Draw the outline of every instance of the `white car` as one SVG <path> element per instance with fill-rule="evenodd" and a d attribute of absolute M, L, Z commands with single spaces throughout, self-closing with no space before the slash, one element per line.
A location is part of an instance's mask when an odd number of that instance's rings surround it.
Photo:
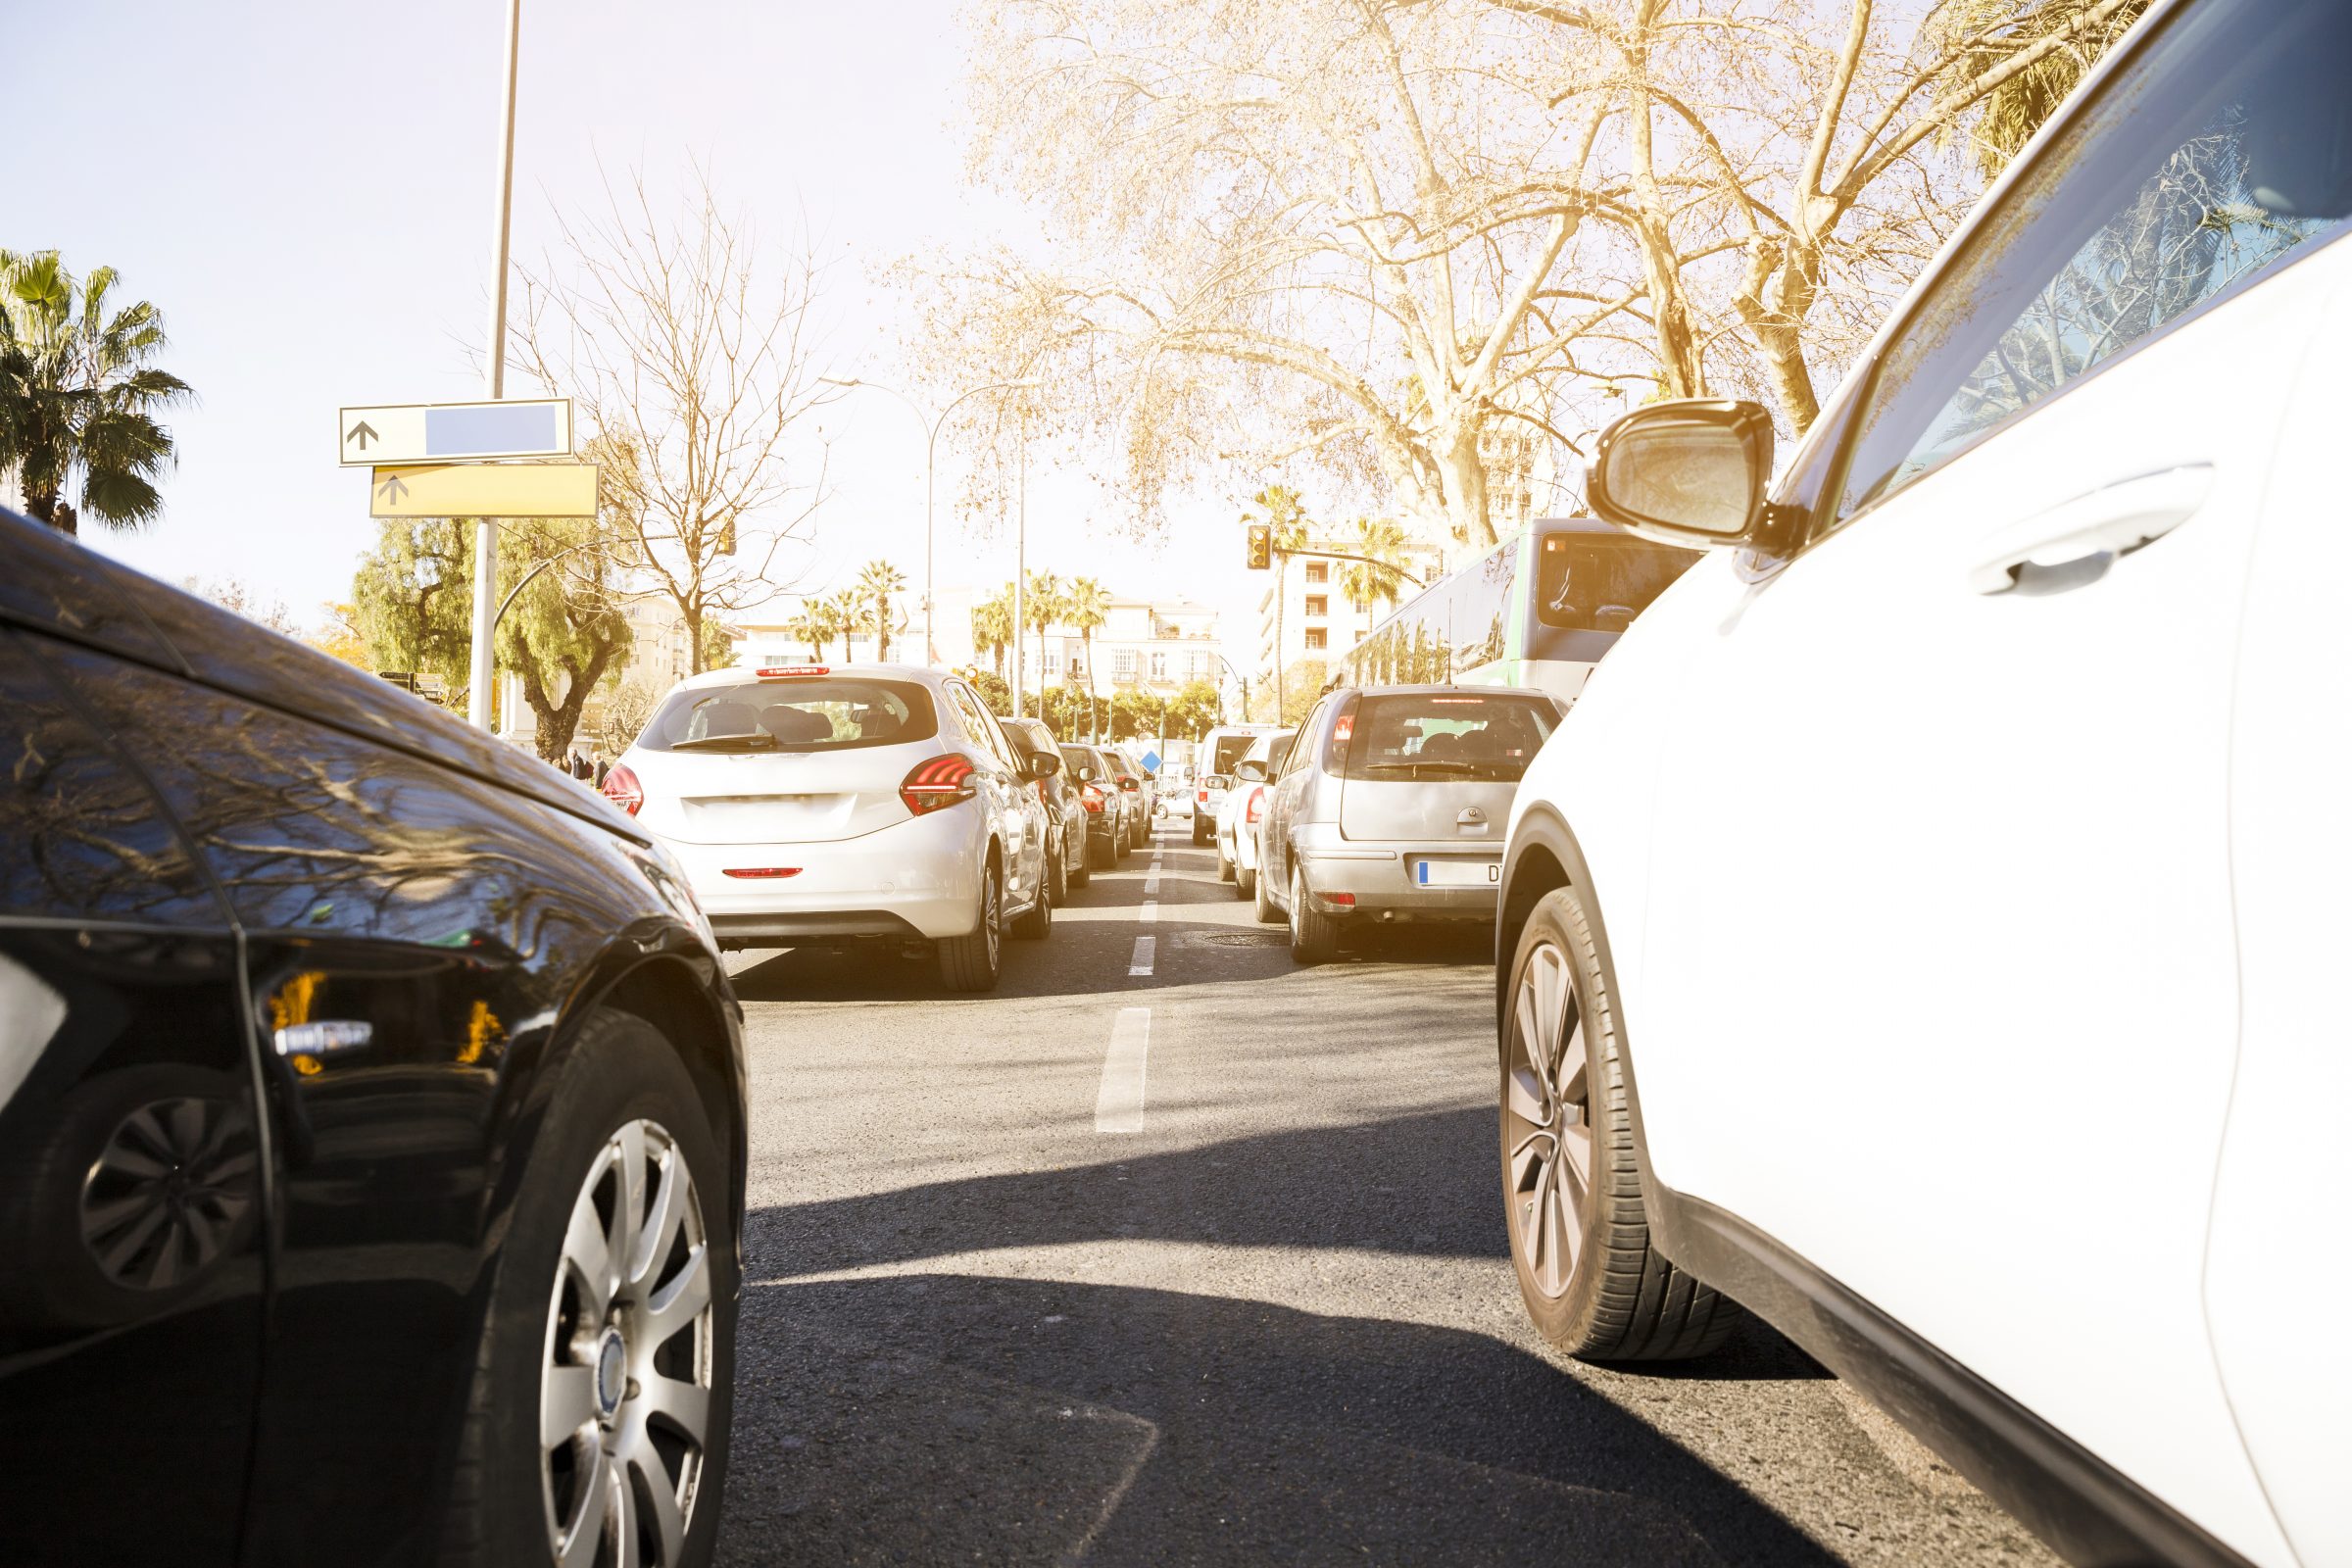
<path fill-rule="evenodd" d="M 2352 1292 L 2352 1068 L 2341 983 L 2352 943 L 2352 754 L 2343 682 L 2352 665 L 2352 521 L 2343 467 L 2352 352 L 2352 7 L 2335 0 L 2160 0 L 2013 165 L 1895 312 L 1772 485 L 1773 421 L 1752 404 L 1659 404 L 1623 416 L 1596 449 L 1590 494 L 1600 515 L 1661 541 L 1716 548 L 1633 623 L 1524 780 L 1506 847 L 1497 977 L 1501 1192 L 1524 1303 L 1553 1344 L 1595 1359 L 1687 1356 L 1718 1344 L 1741 1301 L 1881 1402 L 2072 1559 L 2102 1562 L 2352 1563 L 2352 1342 L 2331 1316 Z"/>
<path fill-rule="evenodd" d="M 1187 792 L 1193 804 L 1193 841 L 1196 846 L 1209 842 L 1212 824 L 1219 819 L 1236 765 L 1260 736 L 1288 734 L 1287 727 L 1268 724 L 1239 724 L 1211 727 L 1196 746 L 1196 768 Z"/>
<path fill-rule="evenodd" d="M 929 668 L 886 664 L 724 669 L 691 677 L 674 688 L 607 777 L 603 791 L 677 856 L 722 948 L 832 945 L 875 939 L 935 944 L 944 981 L 953 989 L 985 992 L 997 984 L 1003 932 L 1042 939 L 1052 924 L 1045 806 L 1031 784 L 1058 769 L 1059 757 L 1017 752 L 964 680 Z"/>
<path fill-rule="evenodd" d="M 1221 792 L 1213 831 L 1218 856 L 1219 881 L 1235 883 L 1239 898 L 1253 899 L 1260 857 L 1259 825 L 1262 821 L 1269 783 L 1287 756 L 1293 735 L 1285 730 L 1259 733 L 1229 766 L 1230 786 Z"/>

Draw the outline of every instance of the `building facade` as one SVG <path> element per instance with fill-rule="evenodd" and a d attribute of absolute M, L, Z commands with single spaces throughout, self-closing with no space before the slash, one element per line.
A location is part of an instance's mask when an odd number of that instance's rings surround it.
<path fill-rule="evenodd" d="M 1376 598 L 1360 604 L 1350 599 L 1344 587 L 1354 562 L 1327 552 L 1348 552 L 1352 541 L 1341 538 L 1309 538 L 1305 550 L 1277 559 L 1257 607 L 1258 620 L 1251 669 L 1253 686 L 1271 682 L 1277 669 L 1287 670 L 1302 661 L 1330 661 L 1353 646 L 1396 607 L 1393 602 Z M 1419 590 L 1415 585 L 1443 573 L 1443 557 L 1437 552 L 1408 551 L 1402 567 L 1411 580 L 1398 584 L 1397 597 L 1403 600 Z"/>

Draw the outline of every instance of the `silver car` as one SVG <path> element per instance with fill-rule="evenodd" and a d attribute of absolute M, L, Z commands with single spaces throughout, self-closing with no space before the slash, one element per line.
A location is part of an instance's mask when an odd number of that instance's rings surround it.
<path fill-rule="evenodd" d="M 1494 687 L 1415 686 L 1338 689 L 1324 696 L 1304 720 L 1267 796 L 1259 828 L 1260 860 L 1254 900 L 1260 920 L 1288 917 L 1294 958 L 1302 963 L 1327 960 L 1349 926 L 1423 920 L 1492 921 L 1495 917 L 1500 861 L 1512 801 L 1522 775 L 1566 710 L 1544 692 Z"/>

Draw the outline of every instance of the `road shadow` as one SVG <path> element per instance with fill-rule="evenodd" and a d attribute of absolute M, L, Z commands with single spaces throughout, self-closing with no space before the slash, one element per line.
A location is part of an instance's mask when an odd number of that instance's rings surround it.
<path fill-rule="evenodd" d="M 937 1274 L 750 1288 L 742 1314 L 733 1452 L 718 1559 L 724 1564 L 994 1563 L 1797 1564 L 1836 1560 L 1734 1481 L 1546 1360 L 1481 1334 L 1172 1291 Z"/>

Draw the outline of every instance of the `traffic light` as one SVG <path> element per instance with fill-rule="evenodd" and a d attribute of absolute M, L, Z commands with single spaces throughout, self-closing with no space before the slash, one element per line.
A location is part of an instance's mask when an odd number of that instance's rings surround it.
<path fill-rule="evenodd" d="M 1269 524 L 1250 524 L 1248 530 L 1246 565 L 1250 570 L 1269 569 L 1271 564 L 1271 530 Z"/>

